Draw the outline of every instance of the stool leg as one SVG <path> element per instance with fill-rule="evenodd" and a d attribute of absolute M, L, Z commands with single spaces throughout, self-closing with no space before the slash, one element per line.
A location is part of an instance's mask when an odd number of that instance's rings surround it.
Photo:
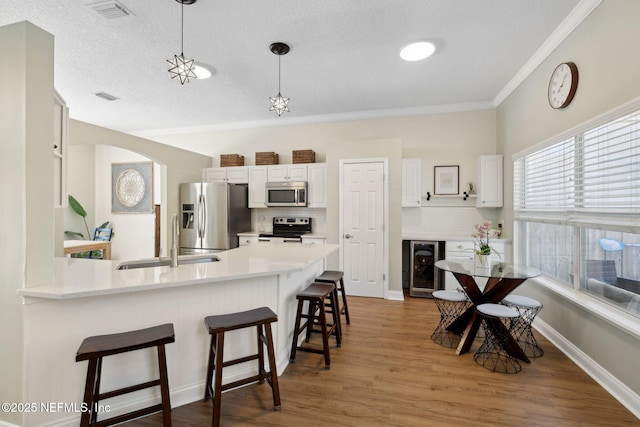
<path fill-rule="evenodd" d="M 263 375 L 266 373 L 264 361 L 264 351 L 263 347 L 264 343 L 263 338 L 265 336 L 264 329 L 264 325 L 259 323 L 256 327 L 257 333 L 258 367 L 258 371 L 259 375 Z M 259 381 L 260 384 L 264 383 L 265 380 L 263 376 Z"/>
<path fill-rule="evenodd" d="M 212 333 L 211 338 L 209 352 L 209 356 L 207 370 L 204 398 L 205 401 L 209 400 L 213 395 L 213 386 L 212 388 L 213 375 L 215 364 L 215 358 L 217 343 L 217 335 Z"/>
<path fill-rule="evenodd" d="M 323 303 L 319 305 L 319 320 L 322 332 L 323 345 L 324 351 L 325 369 L 330 369 L 330 358 L 328 336 L 328 332 L 326 320 L 326 315 L 324 305 Z"/>
<path fill-rule="evenodd" d="M 267 322 L 264 326 L 266 333 L 266 340 L 267 352 L 269 360 L 270 378 L 270 384 L 272 388 L 273 399 L 274 403 L 274 410 L 281 410 L 281 405 L 278 381 L 277 369 L 276 365 L 274 348 L 272 334 L 271 324 Z"/>
<path fill-rule="evenodd" d="M 93 414 L 92 410 L 94 407 L 94 398 L 96 391 L 97 370 L 98 360 L 96 359 L 89 359 L 88 366 L 83 403 L 87 406 L 86 411 L 83 411 L 81 417 L 81 427 L 89 427 Z"/>
<path fill-rule="evenodd" d="M 163 414 L 163 423 L 164 427 L 171 427 L 172 423 L 171 418 L 171 409 L 169 387 L 167 369 L 165 346 L 163 345 L 165 344 L 157 346 L 159 366 L 160 386 L 161 390 Z"/>
<path fill-rule="evenodd" d="M 300 324 L 303 307 L 303 301 L 299 299 L 298 301 L 298 305 L 294 330 L 292 341 L 292 345 L 290 355 L 290 362 L 294 362 L 296 354 L 297 344 L 299 335 L 301 331 L 300 328 Z"/>
<path fill-rule="evenodd" d="M 213 408 L 213 421 L 212 423 L 213 427 L 219 427 L 220 423 L 222 376 L 223 359 L 224 337 L 224 332 L 222 332 L 217 334 L 217 343 L 215 353 L 214 395 L 213 400 L 214 401 Z"/>
<path fill-rule="evenodd" d="M 344 312 L 347 325 L 348 324 L 350 324 L 350 319 L 347 301 L 346 295 L 343 278 L 341 277 L 339 282 L 340 284 L 340 291 L 342 295 L 342 299 L 343 305 L 341 312 Z"/>
<path fill-rule="evenodd" d="M 337 347 L 341 347 L 341 338 L 342 334 L 341 329 L 340 315 L 338 305 L 337 292 L 334 287 L 334 292 L 331 293 L 329 297 L 331 302 L 332 308 L 332 317 L 335 327 L 335 332 Z"/>
<path fill-rule="evenodd" d="M 338 342 L 338 346 L 339 348 L 342 336 L 342 332 L 340 311 L 340 307 L 338 297 L 338 290 L 337 286 L 334 286 L 334 290 L 330 296 L 330 299 L 332 307 L 332 315 L 334 323 L 336 326 L 336 332 L 340 339 Z"/>
<path fill-rule="evenodd" d="M 316 301 L 309 301 L 308 309 L 306 329 L 305 342 L 309 343 L 313 329 L 314 325 L 316 324 L 314 320 L 316 313 L 318 310 L 318 306 Z"/>

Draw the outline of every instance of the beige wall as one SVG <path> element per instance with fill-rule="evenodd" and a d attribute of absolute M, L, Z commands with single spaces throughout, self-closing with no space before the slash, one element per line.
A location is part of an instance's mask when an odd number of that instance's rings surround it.
<path fill-rule="evenodd" d="M 527 78 L 525 82 L 497 108 L 497 129 L 498 151 L 505 155 L 505 206 L 503 214 L 508 223 L 513 220 L 512 176 L 512 155 L 522 150 L 568 130 L 640 95 L 640 58 L 638 54 L 640 3 L 636 0 L 604 0 L 562 44 Z M 630 335 L 550 290 L 537 285 L 527 284 L 524 288 L 528 294 L 542 301 L 545 307 L 539 316 L 565 338 L 621 381 L 635 393 L 640 395 L 640 372 L 637 368 L 637 362 L 640 358 L 640 341 L 637 336 Z M 579 69 L 579 86 L 573 103 L 563 111 L 553 110 L 547 103 L 547 88 L 549 77 L 558 63 L 574 61 Z"/>
<path fill-rule="evenodd" d="M 328 192 L 330 196 L 327 209 L 327 233 L 329 242 L 338 242 L 339 219 L 338 190 L 338 160 L 345 158 L 360 158 L 383 157 L 389 159 L 389 291 L 400 291 L 402 286 L 402 274 L 400 254 L 402 223 L 401 196 L 401 158 L 418 157 L 422 159 L 423 173 L 423 194 L 429 191 L 433 192 L 433 165 L 460 165 L 460 182 L 462 188 L 469 181 L 475 181 L 477 157 L 482 154 L 496 154 L 495 110 L 484 110 L 471 112 L 448 113 L 418 116 L 286 125 L 287 116 L 282 117 L 282 125 L 258 128 L 215 130 L 157 135 L 148 135 L 152 139 L 208 155 L 213 158 L 212 166 L 219 166 L 219 154 L 235 153 L 245 155 L 245 164 L 254 165 L 256 151 L 276 151 L 280 156 L 280 163 L 285 164 L 292 162 L 292 150 L 311 149 L 317 152 L 316 161 L 328 163 Z"/>
<path fill-rule="evenodd" d="M 162 209 L 164 227 L 161 232 L 162 248 L 166 254 L 169 247 L 165 243 L 169 241 L 172 214 L 178 213 L 179 201 L 179 184 L 183 182 L 192 182 L 200 180 L 202 169 L 211 165 L 210 157 L 167 145 L 158 143 L 148 140 L 75 120 L 69 120 L 68 142 L 70 146 L 81 145 L 102 145 L 118 147 L 140 154 L 162 165 L 163 171 L 162 195 L 160 199 L 166 201 Z M 87 181 L 92 190 L 85 188 L 79 191 L 85 193 L 94 190 L 94 178 Z M 97 191 L 110 192 L 110 185 L 106 185 L 101 189 L 95 189 Z M 101 217 L 93 220 L 102 221 Z M 64 232 L 60 228 L 57 232 Z"/>
<path fill-rule="evenodd" d="M 52 140 L 53 130 L 53 36 L 26 22 L 0 27 L 0 49 L 2 56 L 0 63 L 0 131 L 2 142 L 0 146 L 0 221 L 3 225 L 0 230 L 0 272 L 0 324 L 2 328 L 2 344 L 0 348 L 0 402 L 22 402 L 24 373 L 23 366 L 24 343 L 23 336 L 23 308 L 16 292 L 19 288 L 33 286 L 50 281 L 53 274 L 54 215 L 52 178 L 53 174 Z M 21 424 L 22 414 L 4 412 L 0 413 L 0 425 L 4 421 Z"/>

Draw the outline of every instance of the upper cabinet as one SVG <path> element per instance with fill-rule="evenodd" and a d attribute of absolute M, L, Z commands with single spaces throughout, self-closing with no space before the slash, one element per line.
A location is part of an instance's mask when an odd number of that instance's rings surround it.
<path fill-rule="evenodd" d="M 57 92 L 54 91 L 53 110 L 54 131 L 53 138 L 53 167 L 54 175 L 53 179 L 54 191 L 54 207 L 65 207 L 67 198 L 66 191 L 66 160 L 68 109 L 64 101 Z"/>
<path fill-rule="evenodd" d="M 421 207 L 421 158 L 402 159 L 402 207 Z"/>
<path fill-rule="evenodd" d="M 313 208 L 326 208 L 327 204 L 326 183 L 326 163 L 315 163 L 313 164 L 308 164 L 308 198 L 307 196 L 308 203 L 308 207 Z"/>
<path fill-rule="evenodd" d="M 284 164 L 282 165 L 273 165 L 267 166 L 267 171 L 268 175 L 267 180 L 270 182 L 295 181 L 308 181 L 308 171 L 307 164 Z"/>
<path fill-rule="evenodd" d="M 234 166 L 232 167 L 206 168 L 203 172 L 203 180 L 206 182 L 224 182 L 246 184 L 249 182 L 248 166 Z"/>
<path fill-rule="evenodd" d="M 266 200 L 265 185 L 267 181 L 267 167 L 263 166 L 252 166 L 248 168 L 249 179 L 248 194 L 248 208 L 266 208 Z"/>
<path fill-rule="evenodd" d="M 477 195 L 476 206 L 481 208 L 494 207 L 503 207 L 503 155 L 484 155 L 479 157 L 478 162 Z"/>

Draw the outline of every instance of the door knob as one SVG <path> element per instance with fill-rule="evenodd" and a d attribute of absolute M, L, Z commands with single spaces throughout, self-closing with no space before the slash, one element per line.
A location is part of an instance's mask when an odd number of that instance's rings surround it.
<path fill-rule="evenodd" d="M 353 236 L 349 234 L 346 234 L 343 236 L 347 239 L 349 239 L 353 237 Z"/>

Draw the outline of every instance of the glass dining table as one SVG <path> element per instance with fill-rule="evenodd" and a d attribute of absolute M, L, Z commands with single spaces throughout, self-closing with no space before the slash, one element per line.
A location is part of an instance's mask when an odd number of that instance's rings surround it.
<path fill-rule="evenodd" d="M 487 303 L 498 303 L 526 280 L 541 275 L 540 271 L 534 268 L 522 265 L 504 263 L 500 262 L 492 264 L 490 268 L 481 268 L 476 266 L 473 260 L 440 260 L 435 263 L 436 267 L 442 270 L 451 272 L 460 284 L 470 300 L 472 305 L 447 327 L 448 331 L 462 336 L 456 351 L 458 355 L 468 352 L 474 340 L 482 321 L 481 316 L 477 314 L 475 309 L 477 305 Z M 529 359 L 524 353 L 513 336 L 509 333 L 504 326 L 504 331 L 509 338 L 508 351 L 515 357 L 528 363 Z M 475 278 L 487 278 L 486 285 L 481 289 Z"/>

